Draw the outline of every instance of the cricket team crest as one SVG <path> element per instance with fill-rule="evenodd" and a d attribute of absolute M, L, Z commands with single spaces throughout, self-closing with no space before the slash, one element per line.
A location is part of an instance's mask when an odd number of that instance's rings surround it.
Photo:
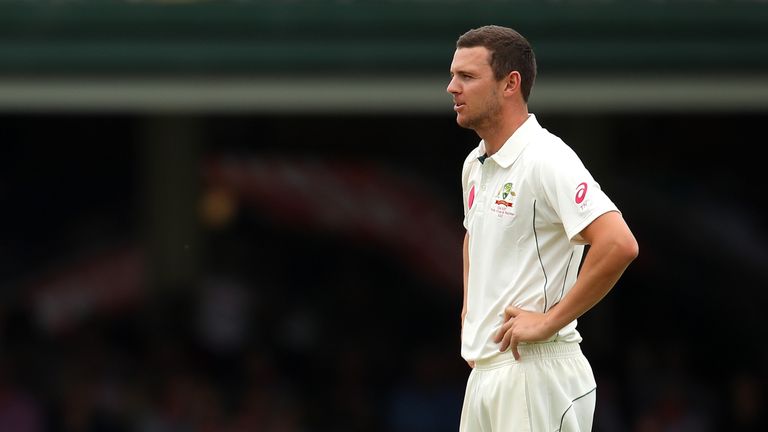
<path fill-rule="evenodd" d="M 495 197 L 495 200 L 491 210 L 500 217 L 507 215 L 508 216 L 514 215 L 514 201 L 517 195 L 517 194 L 513 189 L 514 185 L 510 182 L 502 185 Z"/>

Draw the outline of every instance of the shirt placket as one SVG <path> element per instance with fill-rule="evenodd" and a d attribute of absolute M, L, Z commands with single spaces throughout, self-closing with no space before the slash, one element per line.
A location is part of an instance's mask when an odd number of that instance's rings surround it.
<path fill-rule="evenodd" d="M 494 173 L 495 171 L 492 164 L 488 159 L 485 162 L 481 164 L 480 171 L 479 192 L 476 198 L 477 204 L 476 216 L 483 217 L 488 208 L 489 198 L 489 194 L 492 190 L 491 184 L 492 185 Z"/>

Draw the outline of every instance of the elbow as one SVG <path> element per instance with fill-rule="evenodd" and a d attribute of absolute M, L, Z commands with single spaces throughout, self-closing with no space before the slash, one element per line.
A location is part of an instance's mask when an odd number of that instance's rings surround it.
<path fill-rule="evenodd" d="M 634 237 L 631 234 L 621 239 L 618 243 L 616 250 L 625 260 L 629 264 L 637 258 L 639 254 L 639 247 L 638 243 Z"/>

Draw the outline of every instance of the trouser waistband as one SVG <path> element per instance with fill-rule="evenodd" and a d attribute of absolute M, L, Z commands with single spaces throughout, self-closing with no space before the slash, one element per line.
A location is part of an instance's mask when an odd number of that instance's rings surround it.
<path fill-rule="evenodd" d="M 549 358 L 564 358 L 582 354 L 579 343 L 573 342 L 547 342 L 545 343 L 530 343 L 518 345 L 518 351 L 520 355 L 520 360 L 515 360 L 511 350 L 499 353 L 487 358 L 480 359 L 475 361 L 475 368 L 480 370 L 485 369 L 490 369 L 512 363 L 517 363 L 528 360 L 544 359 Z"/>

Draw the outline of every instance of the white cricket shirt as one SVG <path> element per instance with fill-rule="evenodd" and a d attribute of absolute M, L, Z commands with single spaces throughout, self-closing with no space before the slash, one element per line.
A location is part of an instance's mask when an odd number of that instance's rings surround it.
<path fill-rule="evenodd" d="M 532 113 L 529 118 L 507 141 L 498 152 L 487 158 L 483 140 L 469 155 L 463 164 L 462 175 L 464 210 L 464 225 L 469 235 L 469 266 L 467 296 L 467 311 L 463 325 L 461 354 L 467 361 L 487 358 L 498 353 L 499 346 L 492 340 L 502 324 L 505 306 L 511 305 L 530 311 L 545 312 L 558 303 L 574 284 L 584 251 L 584 242 L 579 233 L 596 218 L 609 211 L 619 210 L 600 188 L 574 151 L 559 138 L 540 126 Z M 581 342 L 574 320 L 557 333 L 551 340 L 567 342 Z"/>

